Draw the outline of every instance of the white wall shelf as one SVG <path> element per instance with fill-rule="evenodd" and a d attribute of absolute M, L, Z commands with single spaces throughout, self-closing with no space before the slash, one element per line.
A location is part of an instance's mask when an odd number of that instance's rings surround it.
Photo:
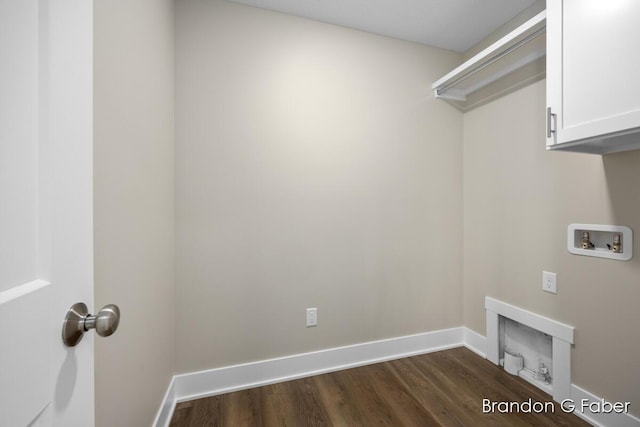
<path fill-rule="evenodd" d="M 546 28 L 546 11 L 542 11 L 435 82 L 432 86 L 436 98 L 441 98 L 451 103 L 462 111 L 466 111 L 480 104 L 478 100 L 470 101 L 469 96 L 499 80 L 531 64 L 546 55 L 546 39 L 544 35 Z M 524 77 L 508 83 L 507 87 L 500 88 L 500 92 L 507 92 L 514 89 L 544 76 L 545 71 L 543 70 L 530 72 Z M 484 98 L 495 96 L 495 94 L 484 94 Z"/>
<path fill-rule="evenodd" d="M 631 259 L 633 255 L 633 231 L 628 227 L 624 226 L 589 224 L 571 224 L 568 226 L 567 239 L 567 246 L 570 253 L 580 255 L 605 258 L 626 261 Z M 610 248 L 613 242 L 614 233 L 620 235 L 621 239 L 621 252 L 617 253 Z M 583 232 L 589 232 L 589 240 L 594 244 L 593 248 L 587 249 L 583 249 L 582 241 L 583 239 Z"/>

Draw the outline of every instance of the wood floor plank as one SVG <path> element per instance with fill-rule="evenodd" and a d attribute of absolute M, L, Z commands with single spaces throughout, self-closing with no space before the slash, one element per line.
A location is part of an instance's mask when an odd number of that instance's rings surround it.
<path fill-rule="evenodd" d="M 288 383 L 289 391 L 291 393 L 292 403 L 296 411 L 297 419 L 299 423 L 296 425 L 313 426 L 328 426 L 330 423 L 324 406 L 319 398 L 319 394 L 313 383 L 312 379 L 308 378 L 296 380 Z"/>
<path fill-rule="evenodd" d="M 430 382 L 438 389 L 445 391 L 448 396 L 455 397 L 455 404 L 467 413 L 474 414 L 482 414 L 482 399 L 488 399 L 494 401 L 498 401 L 509 400 L 509 390 L 493 387 L 492 382 L 472 377 L 468 377 L 465 372 L 465 367 L 455 363 L 447 357 L 440 357 L 440 355 L 434 353 L 431 357 L 427 358 L 419 357 L 413 358 L 408 362 L 415 364 L 416 368 L 425 374 Z"/>
<path fill-rule="evenodd" d="M 436 420 L 439 425 L 450 427 L 464 427 L 473 424 L 474 420 L 471 414 L 466 409 L 465 405 L 460 405 L 459 396 L 455 396 L 451 395 L 435 384 L 419 369 L 408 359 L 401 359 L 396 361 L 390 362 L 391 369 L 398 378 L 405 386 L 417 401 L 425 407 Z"/>
<path fill-rule="evenodd" d="M 435 355 L 427 360 L 421 359 L 417 361 L 418 365 L 425 367 L 425 362 L 430 362 L 426 367 L 432 368 L 437 365 L 443 374 L 449 377 L 454 386 L 450 389 L 453 395 L 458 396 L 465 411 L 477 417 L 476 425 L 526 426 L 531 425 L 529 420 L 518 415 L 494 413 L 484 414 L 482 408 L 484 399 L 497 402 L 519 400 L 517 395 L 519 388 L 511 383 L 509 387 L 502 387 L 496 384 L 493 378 L 472 375 L 479 370 L 477 364 L 469 365 L 457 362 L 454 358 L 447 357 L 443 358 L 442 355 Z M 499 372 L 502 377 L 505 372 Z M 480 360 L 478 362 L 486 362 Z"/>
<path fill-rule="evenodd" d="M 194 405 L 192 410 L 192 414 L 189 426 L 208 426 L 213 427 L 224 426 L 222 407 L 222 400 L 224 399 L 224 395 L 216 396 L 200 399 L 194 401 Z"/>
<path fill-rule="evenodd" d="M 297 419 L 291 398 L 288 392 L 288 388 L 286 382 L 265 387 L 260 387 L 260 394 L 262 413 L 263 426 L 272 426 L 295 427 L 295 423 Z"/>
<path fill-rule="evenodd" d="M 383 364 L 372 365 L 368 376 L 371 383 L 381 397 L 398 417 L 402 425 L 407 426 L 413 426 L 436 425 L 438 423 L 427 408 L 419 403 L 406 387 L 393 373 L 389 363 L 381 363 Z"/>
<path fill-rule="evenodd" d="M 347 407 L 355 407 L 359 408 L 359 418 L 351 421 L 356 425 L 385 426 L 399 425 L 399 419 L 383 399 L 375 388 L 370 382 L 367 373 L 359 369 L 348 369 L 350 370 L 341 371 L 330 374 L 344 391 L 344 400 Z M 330 411 L 330 417 L 334 415 Z"/>
<path fill-rule="evenodd" d="M 553 402 L 550 396 L 520 378 L 511 375 L 465 348 L 449 350 L 356 368 L 182 403 L 177 406 L 171 423 L 171 427 L 207 427 L 211 426 L 250 427 L 256 426 L 279 427 L 335 426 L 339 427 L 366 426 L 412 426 L 477 427 L 490 426 L 507 427 L 530 426 L 589 426 L 575 415 L 565 413 L 555 404 L 551 413 L 483 413 L 483 398 L 495 402 L 521 402 L 531 399 L 535 402 Z"/>
<path fill-rule="evenodd" d="M 470 352 L 461 349 L 457 349 L 445 354 L 435 354 L 429 360 L 444 368 L 449 369 L 449 375 L 454 378 L 460 389 L 472 395 L 472 403 L 470 408 L 473 412 L 481 413 L 481 403 L 484 398 L 494 401 L 523 402 L 530 399 L 534 402 L 540 402 L 545 405 L 553 405 L 553 412 L 535 414 L 531 413 L 509 414 L 483 414 L 485 418 L 491 418 L 503 425 L 511 426 L 548 425 L 564 426 L 568 423 L 578 422 L 578 425 L 589 425 L 573 416 L 569 416 L 562 411 L 559 406 L 552 401 L 552 397 L 520 378 L 506 374 L 504 370 L 474 355 L 470 357 Z M 425 362 L 422 358 L 419 363 Z"/>
<path fill-rule="evenodd" d="M 437 424 L 428 412 L 411 396 L 402 383 L 397 380 L 386 364 L 371 365 L 371 369 L 363 370 L 359 368 L 325 375 L 316 378 L 315 383 L 319 385 L 321 391 L 320 395 L 324 398 L 327 411 L 333 425 L 340 426 L 366 425 L 393 426 L 420 426 Z"/>
<path fill-rule="evenodd" d="M 352 395 L 355 391 L 347 385 L 350 383 L 345 381 L 336 373 L 313 376 L 313 381 L 318 390 L 319 398 L 323 401 L 329 417 L 331 424 L 338 427 L 357 425 L 367 418 L 367 414 L 363 412 L 363 408 L 359 404 L 354 404 Z"/>
<path fill-rule="evenodd" d="M 231 425 L 241 427 L 263 426 L 260 393 L 259 389 L 255 388 L 248 390 L 230 393 L 223 396 L 221 408 L 222 412 L 222 421 L 223 425 Z"/>
<path fill-rule="evenodd" d="M 261 399 L 263 426 L 289 426 L 293 427 L 304 426 L 327 426 L 331 425 L 319 398 L 317 390 L 313 387 L 311 379 L 307 378 L 299 380 L 291 381 L 261 388 Z"/>
<path fill-rule="evenodd" d="M 189 426 L 193 408 L 193 401 L 190 401 L 177 404 L 173 414 L 170 426 L 171 427 Z"/>

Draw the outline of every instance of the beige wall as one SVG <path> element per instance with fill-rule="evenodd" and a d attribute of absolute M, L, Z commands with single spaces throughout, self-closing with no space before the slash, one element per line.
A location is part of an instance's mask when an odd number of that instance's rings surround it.
<path fill-rule="evenodd" d="M 491 296 L 576 327 L 575 346 L 572 353 L 572 379 L 575 384 L 609 400 L 631 401 L 632 412 L 640 414 L 640 371 L 634 366 L 640 355 L 638 303 L 640 299 L 640 258 L 636 243 L 634 259 L 627 262 L 572 255 L 566 249 L 567 226 L 572 223 L 616 224 L 630 226 L 636 233 L 640 233 L 640 198 L 637 193 L 640 180 L 640 150 L 605 156 L 545 151 L 545 81 L 541 81 L 468 113 L 464 117 L 464 211 L 464 324 L 481 334 L 485 334 L 484 296 Z M 544 293 L 541 289 L 542 270 L 558 272 L 558 295 Z"/>
<path fill-rule="evenodd" d="M 491 296 L 576 326 L 573 382 L 610 400 L 632 400 L 632 407 L 640 405 L 640 371 L 631 368 L 640 355 L 637 339 L 640 257 L 624 262 L 575 256 L 566 251 L 566 226 L 573 222 L 623 224 L 640 231 L 640 202 L 633 184 L 640 181 L 640 150 L 605 157 L 544 151 L 544 80 L 463 115 L 431 96 L 430 83 L 461 62 L 460 54 L 214 0 L 181 0 L 176 3 L 176 274 L 178 293 L 173 288 L 173 2 L 96 1 L 95 60 L 95 247 L 96 307 L 113 302 L 123 308 L 123 322 L 116 336 L 96 342 L 97 425 L 149 425 L 173 372 L 180 373 L 349 344 L 464 325 L 484 334 L 484 296 Z M 541 292 L 541 270 L 558 272 L 558 296 Z M 319 308 L 319 327 L 304 328 L 305 307 Z"/>
<path fill-rule="evenodd" d="M 94 65 L 94 114 L 95 306 L 99 308 L 108 303 L 117 303 L 123 312 L 120 327 L 113 337 L 96 339 L 96 426 L 147 426 L 151 424 L 173 374 L 174 360 L 174 271 L 173 130 L 173 2 L 169 0 L 99 0 L 95 2 Z"/>
<path fill-rule="evenodd" d="M 461 325 L 461 163 L 462 115 L 451 107 L 433 99 L 430 83 L 460 62 L 460 54 L 225 2 L 192 0 L 177 2 L 176 51 L 176 185 L 177 293 L 176 352 L 178 373 L 453 327 Z M 306 307 L 318 307 L 319 327 L 305 328 Z"/>

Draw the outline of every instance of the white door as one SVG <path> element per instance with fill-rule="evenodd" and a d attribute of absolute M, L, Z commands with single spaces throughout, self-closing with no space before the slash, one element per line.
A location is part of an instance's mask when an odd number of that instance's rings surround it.
<path fill-rule="evenodd" d="M 61 327 L 66 311 L 73 303 L 83 301 L 93 310 L 92 168 L 92 2 L 88 0 L 0 0 L 0 426 L 92 426 L 94 421 L 93 332 L 88 333 L 76 347 L 64 347 L 61 338 Z"/>

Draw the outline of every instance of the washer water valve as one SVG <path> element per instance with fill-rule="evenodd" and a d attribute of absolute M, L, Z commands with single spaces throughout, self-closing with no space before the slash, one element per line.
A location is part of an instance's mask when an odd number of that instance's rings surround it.
<path fill-rule="evenodd" d="M 611 250 L 615 253 L 622 253 L 622 249 L 621 238 L 620 234 L 614 234 L 613 237 L 613 244 L 611 248 Z"/>
<path fill-rule="evenodd" d="M 586 232 L 586 231 L 582 233 L 582 249 L 594 249 L 595 245 L 591 242 L 589 232 Z"/>

